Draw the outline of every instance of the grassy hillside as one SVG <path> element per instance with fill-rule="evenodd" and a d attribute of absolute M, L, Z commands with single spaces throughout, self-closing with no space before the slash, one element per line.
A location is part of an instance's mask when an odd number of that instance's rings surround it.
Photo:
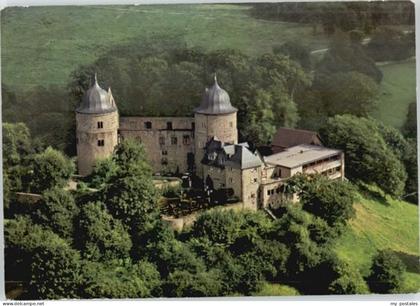
<path fill-rule="evenodd" d="M 345 232 L 336 245 L 335 249 L 338 255 L 344 260 L 360 269 L 363 275 L 367 275 L 371 260 L 377 249 L 391 248 L 404 262 L 408 268 L 405 277 L 405 286 L 404 290 L 407 292 L 417 292 L 420 287 L 420 272 L 418 263 L 419 249 L 419 241 L 418 206 L 402 201 L 386 198 L 385 200 L 376 198 L 360 198 L 355 206 L 356 212 L 356 217 L 350 221 L 349 231 Z"/>
<path fill-rule="evenodd" d="M 22 87 L 41 85 L 64 85 L 68 82 L 70 73 L 79 65 L 90 64 L 103 54 L 115 46 L 135 40 L 140 43 L 161 39 L 162 35 L 181 41 L 188 47 L 199 47 L 209 50 L 234 48 L 250 55 L 262 54 L 271 51 L 272 46 L 297 37 L 315 49 L 323 48 L 327 45 L 324 35 L 313 35 L 311 26 L 292 23 L 258 20 L 248 15 L 249 6 L 241 5 L 167 5 L 153 6 L 141 5 L 132 6 L 50 7 L 8 8 L 1 12 L 2 60 L 3 81 L 8 85 Z"/>
<path fill-rule="evenodd" d="M 383 73 L 383 80 L 381 84 L 379 97 L 378 110 L 373 115 L 378 119 L 394 127 L 401 128 L 405 122 L 409 103 L 416 101 L 416 69 L 415 60 L 413 59 L 407 61 L 379 66 Z"/>

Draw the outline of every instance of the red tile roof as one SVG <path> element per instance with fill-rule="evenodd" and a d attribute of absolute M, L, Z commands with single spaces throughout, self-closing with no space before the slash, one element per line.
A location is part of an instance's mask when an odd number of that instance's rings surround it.
<path fill-rule="evenodd" d="M 278 152 L 286 148 L 302 144 L 315 145 L 322 145 L 322 143 L 317 132 L 306 130 L 295 129 L 287 128 L 279 128 L 273 138 L 272 144 L 272 148 L 274 152 Z"/>

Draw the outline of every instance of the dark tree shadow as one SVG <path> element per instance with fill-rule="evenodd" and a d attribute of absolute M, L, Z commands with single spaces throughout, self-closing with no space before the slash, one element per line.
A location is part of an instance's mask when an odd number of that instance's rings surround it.
<path fill-rule="evenodd" d="M 359 191 L 366 199 L 373 200 L 385 206 L 390 206 L 390 203 L 387 201 L 386 196 L 384 193 L 376 190 L 373 190 L 364 184 L 362 183 L 358 183 L 357 186 L 359 190 Z"/>
<path fill-rule="evenodd" d="M 420 273 L 420 265 L 419 261 L 420 257 L 418 255 L 408 254 L 403 252 L 397 251 L 393 251 L 394 254 L 400 258 L 400 259 L 405 265 L 407 269 L 407 272 L 416 273 Z"/>

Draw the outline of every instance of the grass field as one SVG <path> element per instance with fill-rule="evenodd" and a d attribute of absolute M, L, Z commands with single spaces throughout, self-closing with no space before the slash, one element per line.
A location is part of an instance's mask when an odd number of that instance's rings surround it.
<path fill-rule="evenodd" d="M 362 274 L 366 275 L 370 266 L 372 257 L 375 253 L 377 249 L 382 249 L 387 248 L 391 249 L 401 258 L 408 268 L 405 277 L 404 292 L 417 292 L 420 288 L 420 269 L 418 260 L 419 252 L 419 239 L 418 206 L 402 201 L 395 200 L 388 198 L 386 200 L 374 199 L 360 198 L 355 206 L 356 212 L 356 217 L 350 221 L 350 230 L 344 233 L 334 248 L 339 256 L 350 264 L 360 269 Z"/>
<path fill-rule="evenodd" d="M 233 5 L 213 4 L 209 5 L 126 6 L 52 7 L 7 8 L 1 12 L 2 58 L 2 81 L 10 86 L 25 87 L 54 84 L 62 86 L 67 84 L 70 73 L 80 65 L 89 64 L 115 46 L 135 40 L 140 43 L 152 39 L 158 40 L 162 35 L 180 40 L 188 47 L 199 47 L 208 50 L 235 48 L 249 55 L 254 55 L 270 52 L 273 46 L 297 37 L 314 49 L 325 48 L 327 41 L 323 35 L 313 35 L 311 26 L 292 23 L 258 20 L 248 15 L 249 5 Z"/>
<path fill-rule="evenodd" d="M 385 65 L 379 67 L 383 73 L 383 80 L 381 84 L 377 111 L 373 112 L 373 116 L 387 124 L 399 128 L 403 126 L 405 122 L 409 103 L 416 101 L 416 69 L 415 60 L 413 59 L 407 61 Z"/>

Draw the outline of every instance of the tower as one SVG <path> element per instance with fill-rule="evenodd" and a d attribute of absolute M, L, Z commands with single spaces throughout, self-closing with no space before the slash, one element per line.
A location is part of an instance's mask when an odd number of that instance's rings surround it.
<path fill-rule="evenodd" d="M 227 92 L 219 86 L 215 74 L 213 86 L 209 89 L 206 89 L 200 106 L 194 110 L 195 114 L 195 160 L 197 175 L 202 178 L 203 172 L 201 164 L 204 154 L 204 149 L 208 141 L 214 137 L 221 141 L 222 143 L 237 144 L 238 140 L 237 121 L 237 109 L 231 105 L 230 98 Z"/>
<path fill-rule="evenodd" d="M 76 134 L 78 170 L 79 174 L 85 176 L 91 173 L 96 160 L 108 157 L 112 155 L 114 148 L 118 142 L 118 132 L 119 122 L 118 111 L 113 97 L 110 88 L 106 91 L 100 87 L 95 73 L 93 85 L 87 90 L 82 100 L 81 104 L 76 110 Z"/>

